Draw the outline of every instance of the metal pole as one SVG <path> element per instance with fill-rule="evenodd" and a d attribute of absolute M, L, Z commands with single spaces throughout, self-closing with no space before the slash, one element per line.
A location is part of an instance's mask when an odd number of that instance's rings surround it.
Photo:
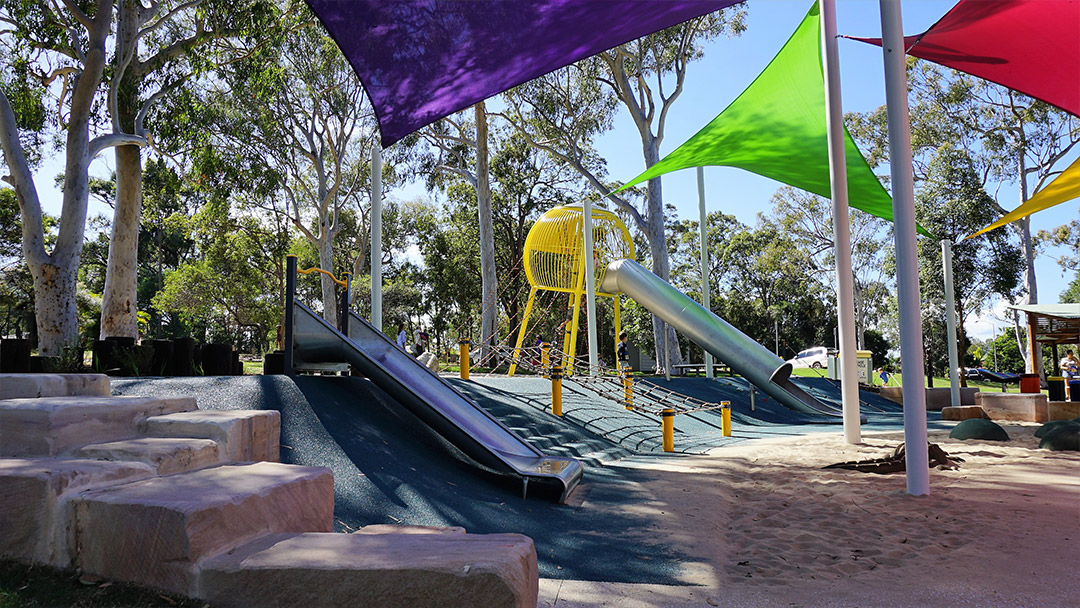
<path fill-rule="evenodd" d="M 952 242 L 947 239 L 941 242 L 945 292 L 948 354 L 950 371 L 950 398 L 952 406 L 957 407 L 961 405 L 957 335 L 957 318 L 955 306 L 955 295 L 952 266 Z"/>
<path fill-rule="evenodd" d="M 598 371 L 598 351 L 595 294 L 595 275 L 596 271 L 594 253 L 592 211 L 592 203 L 587 197 L 583 202 L 583 219 L 584 253 L 586 261 L 586 274 L 585 278 L 586 294 L 587 331 L 589 366 L 589 375 L 596 375 Z"/>
<path fill-rule="evenodd" d="M 849 444 L 860 443 L 861 437 L 856 352 L 853 274 L 851 268 L 850 232 L 843 118 L 840 82 L 840 71 L 836 35 L 835 0 L 822 0 L 820 4 L 821 20 L 821 38 L 824 68 L 827 137 L 829 157 L 836 267 L 836 292 L 838 308 L 839 353 L 844 437 Z"/>
<path fill-rule="evenodd" d="M 286 258 L 286 281 L 284 333 L 283 359 L 284 374 L 290 376 L 294 375 L 294 305 L 297 269 L 297 257 L 289 254 Z"/>
<path fill-rule="evenodd" d="M 992 348 L 994 363 L 994 371 L 996 372 L 998 368 L 997 360 L 996 355 L 996 342 L 997 338 L 996 329 L 997 329 L 995 324 L 992 324 L 993 335 Z"/>
<path fill-rule="evenodd" d="M 711 310 L 710 301 L 710 292 L 708 268 L 708 245 L 706 237 L 706 218 L 704 168 L 699 166 L 697 170 L 697 178 L 699 205 L 699 229 L 700 251 L 702 305 L 706 310 Z M 714 379 L 713 355 L 706 350 L 704 352 L 705 375 L 707 379 Z"/>
<path fill-rule="evenodd" d="M 663 334 L 664 363 L 663 364 L 665 376 L 665 380 L 669 382 L 671 378 L 670 359 L 669 336 L 668 325 L 662 322 Z"/>
<path fill-rule="evenodd" d="M 903 400 L 905 441 L 907 446 L 906 488 L 909 495 L 929 495 L 928 451 L 922 447 L 927 445 L 926 407 L 925 403 L 923 341 L 921 322 L 914 208 L 913 175 L 907 90 L 905 49 L 902 28 L 900 0 L 879 0 L 881 14 L 891 178 L 893 193 L 894 234 L 897 276 L 898 314 L 903 380 L 902 395 Z"/>
<path fill-rule="evenodd" d="M 382 310 L 382 210 L 381 180 L 382 164 L 381 149 L 377 143 L 372 149 L 371 164 L 371 196 L 372 202 L 370 223 L 371 229 L 371 322 L 377 330 L 382 331 L 383 327 Z"/>

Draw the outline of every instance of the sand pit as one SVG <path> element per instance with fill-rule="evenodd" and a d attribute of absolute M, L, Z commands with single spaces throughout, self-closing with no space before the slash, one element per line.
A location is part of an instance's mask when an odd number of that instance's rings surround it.
<path fill-rule="evenodd" d="M 707 456 L 631 461 L 626 465 L 648 470 L 649 480 L 635 490 L 635 500 L 605 509 L 625 509 L 649 514 L 656 524 L 627 534 L 665 538 L 693 558 L 684 565 L 683 579 L 689 586 L 635 585 L 542 579 L 540 607 L 643 606 L 1072 606 L 1080 593 L 1080 453 L 1040 451 L 1033 433 L 1038 424 L 1005 424 L 1012 442 L 950 440 L 947 431 L 930 432 L 930 440 L 964 461 L 959 470 L 931 471 L 931 496 L 908 497 L 903 474 L 881 475 L 820 468 L 831 463 L 884 456 L 903 440 L 902 432 L 865 434 L 863 445 L 849 446 L 835 433 L 754 441 L 714 450 Z M 579 502 L 589 509 L 588 487 Z M 648 556 L 627 556 L 627 560 L 644 559 Z"/>

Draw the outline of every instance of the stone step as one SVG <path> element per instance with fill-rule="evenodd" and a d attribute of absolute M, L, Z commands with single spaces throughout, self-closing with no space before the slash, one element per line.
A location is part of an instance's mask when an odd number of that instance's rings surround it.
<path fill-rule="evenodd" d="M 6 373 L 0 375 L 0 399 L 52 397 L 81 395 L 86 396 L 109 396 L 111 388 L 108 376 L 101 374 L 18 374 Z"/>
<path fill-rule="evenodd" d="M 197 563 L 207 557 L 237 548 L 267 534 L 287 532 L 328 532 L 332 530 L 333 501 L 333 477 L 328 469 L 261 462 L 241 465 L 228 465 L 165 477 L 157 477 L 102 490 L 90 490 L 72 499 L 77 533 L 75 565 L 85 572 L 117 580 L 134 582 L 186 595 L 195 595 Z"/>
<path fill-rule="evenodd" d="M 196 410 L 195 398 L 185 397 L 168 398 L 150 397 L 95 396 L 68 396 L 27 399 L 0 400 L 0 457 L 23 457 L 64 455 L 87 444 L 138 437 L 138 423 L 151 416 Z"/>
<path fill-rule="evenodd" d="M 135 462 L 112 462 L 76 459 L 40 458 L 36 459 L 0 459 L 0 557 L 16 559 L 65 567 L 71 565 L 70 540 L 73 530 L 66 505 L 69 497 L 89 488 L 102 488 L 152 477 L 155 471 L 147 464 Z"/>
<path fill-rule="evenodd" d="M 531 538 L 518 534 L 390 533 L 380 534 L 281 534 L 265 537 L 229 553 L 206 560 L 201 564 L 199 597 L 217 608 L 272 606 L 282 608 L 377 606 L 381 608 L 407 608 L 457 606 L 480 606 L 494 608 L 536 608 L 538 581 L 536 554 Z"/>
<path fill-rule="evenodd" d="M 123 440 L 87 445 L 75 451 L 74 457 L 112 461 L 126 461 L 143 462 L 153 467 L 159 475 L 169 475 L 202 469 L 221 464 L 222 460 L 217 442 L 208 439 L 194 438 L 163 438 L 154 437 Z"/>
<path fill-rule="evenodd" d="M 143 434 L 153 437 L 193 437 L 213 440 L 221 446 L 222 457 L 224 462 L 279 461 L 280 413 L 275 410 L 199 410 L 146 418 L 142 426 Z"/>

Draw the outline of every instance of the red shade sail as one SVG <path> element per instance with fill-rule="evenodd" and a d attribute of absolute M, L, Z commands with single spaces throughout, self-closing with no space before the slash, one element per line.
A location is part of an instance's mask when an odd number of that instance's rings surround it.
<path fill-rule="evenodd" d="M 1075 115 L 1080 115 L 1080 0 L 960 0 L 945 16 L 921 35 L 906 37 L 907 54 L 934 62 L 996 83 L 1049 103 Z M 880 46 L 881 38 L 852 38 Z"/>

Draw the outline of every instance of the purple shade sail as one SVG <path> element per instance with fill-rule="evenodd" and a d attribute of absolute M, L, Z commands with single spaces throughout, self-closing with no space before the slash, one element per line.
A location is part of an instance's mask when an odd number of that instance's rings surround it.
<path fill-rule="evenodd" d="M 359 75 L 377 115 L 384 147 L 439 119 L 534 78 L 623 43 L 734 4 L 740 0 L 306 0 Z"/>

